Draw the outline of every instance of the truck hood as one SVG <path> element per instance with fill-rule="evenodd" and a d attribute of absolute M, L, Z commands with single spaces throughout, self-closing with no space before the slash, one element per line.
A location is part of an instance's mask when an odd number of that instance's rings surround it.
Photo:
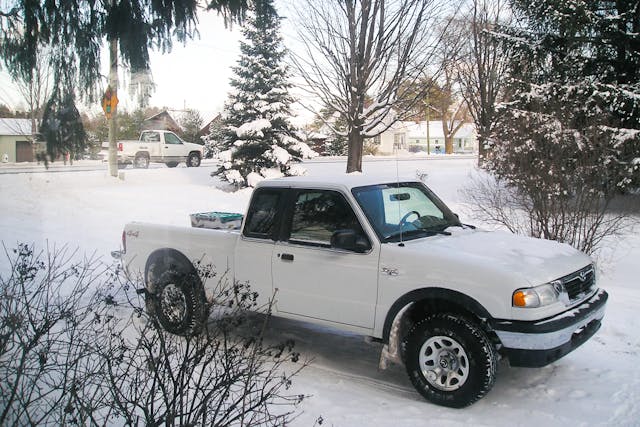
<path fill-rule="evenodd" d="M 458 227 L 451 227 L 446 230 L 452 233 L 450 236 L 438 235 L 405 242 L 405 246 L 411 251 L 436 254 L 441 261 L 450 262 L 454 268 L 470 267 L 487 272 L 492 271 L 502 277 L 510 277 L 523 286 L 534 286 L 554 280 L 571 273 L 589 264 L 591 260 L 588 256 L 568 245 L 553 241 L 516 235 L 508 232 L 465 229 Z"/>

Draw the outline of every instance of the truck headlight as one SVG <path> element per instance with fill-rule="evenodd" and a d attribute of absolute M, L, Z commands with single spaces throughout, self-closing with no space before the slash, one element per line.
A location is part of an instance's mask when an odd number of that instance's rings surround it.
<path fill-rule="evenodd" d="M 556 280 L 536 287 L 516 290 L 513 294 L 512 302 L 514 307 L 531 308 L 535 308 L 550 305 L 559 301 L 569 300 L 561 280 Z"/>

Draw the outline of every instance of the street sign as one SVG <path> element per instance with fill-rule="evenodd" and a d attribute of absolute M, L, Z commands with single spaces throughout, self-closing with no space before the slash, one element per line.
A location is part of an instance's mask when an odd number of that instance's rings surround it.
<path fill-rule="evenodd" d="M 102 107 L 104 112 L 107 119 L 111 118 L 113 113 L 116 109 L 116 107 L 119 101 L 115 92 L 111 88 L 111 86 L 108 86 L 102 98 Z"/>

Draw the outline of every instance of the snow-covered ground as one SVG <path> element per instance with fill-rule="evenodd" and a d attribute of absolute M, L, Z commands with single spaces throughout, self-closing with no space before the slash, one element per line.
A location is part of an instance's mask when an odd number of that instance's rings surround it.
<path fill-rule="evenodd" d="M 636 231 L 616 241 L 599 262 L 599 284 L 611 294 L 603 326 L 596 336 L 579 349 L 554 364 L 541 369 L 510 368 L 503 362 L 494 389 L 483 399 L 469 408 L 458 410 L 439 407 L 426 402 L 413 389 L 402 367 L 390 367 L 386 372 L 377 369 L 380 344 L 367 342 L 360 336 L 346 334 L 302 323 L 274 318 L 271 333 L 275 336 L 294 338 L 300 351 L 314 362 L 294 380 L 295 392 L 312 395 L 301 407 L 302 412 L 294 425 L 311 426 L 321 415 L 326 426 L 455 426 L 462 425 L 485 426 L 640 426 L 640 321 L 637 314 L 640 310 L 640 238 Z M 108 258 L 111 250 L 118 248 L 123 224 L 135 220 L 189 226 L 189 213 L 215 210 L 243 212 L 250 198 L 251 189 L 234 193 L 223 190 L 219 182 L 209 176 L 214 166 L 206 163 L 201 168 L 154 168 L 146 170 L 124 170 L 124 180 L 110 178 L 105 170 L 72 172 L 21 173 L 0 175 L 0 205 L 2 209 L 0 239 L 8 249 L 20 242 L 35 242 L 38 246 L 67 244 Z M 467 222 L 479 224 L 467 214 L 464 198 L 459 193 L 474 168 L 475 159 L 404 159 L 398 162 L 373 159 L 364 163 L 365 174 L 415 177 L 417 173 L 427 173 L 426 183 Z M 344 160 L 327 162 L 322 158 L 304 164 L 310 174 L 318 176 L 344 172 Z M 6 268 L 6 259 L 1 259 L 0 268 Z M 83 167 L 81 162 L 68 169 Z"/>

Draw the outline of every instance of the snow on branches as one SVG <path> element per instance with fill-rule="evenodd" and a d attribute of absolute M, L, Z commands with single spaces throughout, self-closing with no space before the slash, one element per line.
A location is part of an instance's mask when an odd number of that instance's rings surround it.
<path fill-rule="evenodd" d="M 239 187 L 253 186 L 262 179 L 273 177 L 304 174 L 304 169 L 292 166 L 310 150 L 299 142 L 295 128 L 289 123 L 290 111 L 289 107 L 293 100 L 289 93 L 288 70 L 283 61 L 286 52 L 279 34 L 280 20 L 271 0 L 255 1 L 243 33 L 245 41 L 241 43 L 241 54 L 230 83 L 234 90 L 229 96 L 225 105 L 222 126 L 212 131 L 206 142 L 215 151 L 220 152 L 219 157 L 223 162 L 220 168 L 213 174 Z"/>

